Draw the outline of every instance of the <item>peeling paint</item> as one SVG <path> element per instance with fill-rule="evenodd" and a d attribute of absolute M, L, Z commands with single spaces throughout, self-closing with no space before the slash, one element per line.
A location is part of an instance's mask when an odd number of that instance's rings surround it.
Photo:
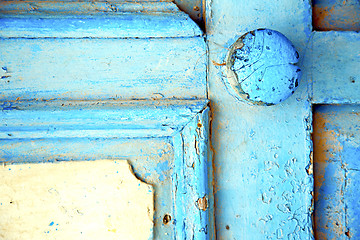
<path fill-rule="evenodd" d="M 196 204 L 197 208 L 203 211 L 206 211 L 208 207 L 208 199 L 206 195 L 204 196 L 203 197 L 198 199 L 196 202 Z"/>
<path fill-rule="evenodd" d="M 245 104 L 244 100 L 236 94 L 226 81 L 229 81 L 225 67 L 221 66 L 226 58 L 230 46 L 244 34 L 253 29 L 264 27 L 274 29 L 283 33 L 291 40 L 301 56 L 305 55 L 305 47 L 311 32 L 311 8 L 308 1 L 273 1 L 269 4 L 262 1 L 211 0 L 207 2 L 207 42 L 209 46 L 209 63 L 208 68 L 209 94 L 213 116 L 211 137 L 214 150 L 214 170 L 215 180 L 214 184 L 216 229 L 217 239 L 282 239 L 312 239 L 312 226 L 310 209 L 312 196 L 311 192 L 313 187 L 312 176 L 307 173 L 306 169 L 310 162 L 311 142 L 310 136 L 311 126 L 311 105 L 308 99 L 306 75 L 304 74 L 293 97 L 274 106 L 268 107 Z M 232 86 L 237 86 L 236 80 Z M 306 117 L 310 123 L 305 122 Z"/>

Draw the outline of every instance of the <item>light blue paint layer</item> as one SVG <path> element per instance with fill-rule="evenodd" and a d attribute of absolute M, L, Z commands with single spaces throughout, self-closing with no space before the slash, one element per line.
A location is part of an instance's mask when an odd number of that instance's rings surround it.
<path fill-rule="evenodd" d="M 283 101 L 293 94 L 298 87 L 301 74 L 301 69 L 293 64 L 298 63 L 299 55 L 292 43 L 283 35 L 277 31 L 266 29 L 259 29 L 242 36 L 237 42 L 242 43 L 244 46 L 236 47 L 230 57 L 232 65 L 230 68 L 236 75 L 239 86 L 243 92 L 240 96 L 245 96 L 245 100 L 258 104 L 272 105 L 277 104 Z"/>
<path fill-rule="evenodd" d="M 162 101 L 135 101 L 121 102 L 117 101 L 91 102 L 44 102 L 2 103 L 3 107 L 1 113 L 2 125 L 0 129 L 1 138 L 0 145 L 0 162 L 7 164 L 18 164 L 24 162 L 51 162 L 81 160 L 114 159 L 128 159 L 133 166 L 136 175 L 145 182 L 155 185 L 156 201 L 155 230 L 154 235 L 156 239 L 170 239 L 186 237 L 190 239 L 208 239 L 213 228 L 209 224 L 209 212 L 213 210 L 210 206 L 207 171 L 211 165 L 208 161 L 209 110 L 207 100 L 190 101 L 182 100 L 166 100 Z M 173 221 L 166 225 L 162 224 L 164 214 L 171 214 Z M 204 202 L 198 202 L 203 197 Z"/>
<path fill-rule="evenodd" d="M 90 99 L 147 99 L 178 98 L 183 99 L 206 98 L 206 45 L 203 38 L 199 37 L 189 38 L 133 39 L 0 39 L 0 71 L 2 78 L 0 82 L 0 100 L 5 101 L 17 100 L 17 98 L 30 100 L 67 99 L 77 100 Z"/>
<path fill-rule="evenodd" d="M 119 138 L 156 137 L 172 136 L 181 130 L 195 114 L 202 110 L 206 100 L 200 100 L 196 101 L 188 100 L 181 101 L 177 100 L 165 100 L 163 101 L 107 101 L 87 102 L 81 101 L 65 102 L 61 103 L 57 102 L 16 102 L 2 103 L 2 110 L 0 113 L 1 122 L 0 129 L 0 139 L 33 139 L 56 138 L 67 138 L 71 137 L 80 138 L 86 137 L 99 138 L 108 138 L 112 137 Z"/>
<path fill-rule="evenodd" d="M 311 106 L 308 100 L 307 85 L 308 69 L 303 68 L 304 63 L 300 57 L 299 66 L 303 72 L 303 76 L 295 93 L 285 101 L 274 106 L 252 106 L 238 101 L 228 94 L 223 82 L 225 77 L 223 64 L 229 47 L 241 36 L 252 29 L 264 28 L 273 29 L 282 33 L 292 42 L 298 51 L 300 56 L 305 56 L 311 31 L 311 8 L 309 1 L 281 0 L 266 2 L 259 0 L 252 1 L 222 0 L 207 1 L 207 39 L 209 46 L 209 95 L 213 112 L 212 131 L 212 143 L 214 150 L 214 169 L 215 177 L 214 188 L 216 209 L 215 214 L 218 239 L 249 239 L 253 240 L 274 239 L 313 239 L 311 213 L 312 204 L 313 176 L 307 172 L 310 163 L 311 141 L 310 137 L 311 125 Z"/>
<path fill-rule="evenodd" d="M 324 180 L 319 188 L 319 197 L 315 204 L 315 216 L 318 221 L 316 224 L 318 232 L 324 234 L 325 239 L 358 239 L 360 236 L 360 187 L 359 189 L 360 181 L 359 167 L 360 157 L 360 105 L 340 105 L 336 106 L 326 105 L 322 105 L 314 109 L 327 121 L 324 127 L 324 131 L 332 132 L 336 139 L 330 139 L 326 141 L 330 147 L 326 148 L 328 153 L 329 158 L 326 164 Z M 330 148 L 335 145 L 335 149 Z M 315 171 L 317 170 L 315 164 Z"/>
<path fill-rule="evenodd" d="M 74 1 L 62 2 L 30 1 L 23 2 L 19 1 L 6 1 L 0 5 L 0 37 L 5 38 L 148 38 L 171 37 L 188 37 L 201 36 L 203 31 L 192 21 L 188 15 L 178 9 L 174 3 L 166 2 L 111 2 L 78 2 Z"/>
<path fill-rule="evenodd" d="M 311 63 L 312 85 L 312 102 L 317 103 L 360 103 L 360 33 L 356 32 L 339 32 L 332 31 L 328 32 L 315 32 L 313 37 L 311 46 L 312 52 L 303 60 Z"/>
<path fill-rule="evenodd" d="M 38 15 L 25 17 L 7 16 L 0 16 L 0 37 L 3 38 L 151 38 L 174 37 L 188 37 L 201 36 L 203 31 L 184 13 L 178 12 L 176 13 L 150 14 L 142 14 L 138 13 L 128 14 L 119 14 L 115 15 L 111 14 L 96 16 L 66 16 Z"/>
<path fill-rule="evenodd" d="M 187 124 L 181 132 L 174 136 L 175 158 L 175 173 L 173 177 L 174 199 L 174 206 L 177 217 L 175 220 L 176 239 L 213 239 L 213 230 L 212 221 L 209 221 L 213 213 L 212 204 L 208 184 L 212 184 L 208 182 L 208 167 L 212 163 L 208 161 L 209 141 L 209 108 L 205 108 Z"/>

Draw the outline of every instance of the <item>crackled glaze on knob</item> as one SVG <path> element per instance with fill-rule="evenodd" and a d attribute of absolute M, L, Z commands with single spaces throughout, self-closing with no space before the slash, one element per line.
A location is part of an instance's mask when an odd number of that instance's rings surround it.
<path fill-rule="evenodd" d="M 227 80 L 226 84 L 233 89 L 240 100 L 243 99 L 252 104 L 263 105 L 272 105 L 280 103 L 292 95 L 298 86 L 301 75 L 301 69 L 295 65 L 298 61 L 299 55 L 292 43 L 281 33 L 273 30 L 265 29 L 259 29 L 247 33 L 242 36 L 231 46 L 226 59 Z"/>

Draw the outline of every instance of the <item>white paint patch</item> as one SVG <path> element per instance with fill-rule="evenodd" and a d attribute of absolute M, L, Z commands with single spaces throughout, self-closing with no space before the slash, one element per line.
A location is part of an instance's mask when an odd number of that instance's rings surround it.
<path fill-rule="evenodd" d="M 98 161 L 66 162 L 38 164 L 26 164 L 0 167 L 0 239 L 12 240 L 33 239 L 128 239 L 152 239 L 154 204 L 154 191 L 151 185 L 143 183 L 134 176 L 130 165 L 125 161 L 99 160 Z"/>

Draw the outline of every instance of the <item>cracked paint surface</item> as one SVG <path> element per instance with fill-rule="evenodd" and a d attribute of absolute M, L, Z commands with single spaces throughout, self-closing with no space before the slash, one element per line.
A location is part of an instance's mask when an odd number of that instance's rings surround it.
<path fill-rule="evenodd" d="M 292 43 L 280 32 L 268 29 L 258 29 L 245 34 L 238 39 L 231 47 L 226 60 L 227 70 L 227 81 L 225 81 L 235 92 L 239 97 L 253 104 L 266 105 L 273 105 L 283 101 L 293 94 L 298 87 L 301 74 L 301 69 L 293 64 L 298 63 L 299 55 Z"/>
<path fill-rule="evenodd" d="M 216 229 L 217 239 L 249 239 L 253 240 L 274 239 L 313 239 L 311 218 L 313 178 L 309 170 L 311 151 L 310 133 L 312 126 L 311 109 L 307 89 L 307 70 L 300 59 L 299 64 L 303 72 L 297 91 L 285 101 L 273 106 L 254 106 L 238 101 L 228 93 L 224 82 L 226 78 L 224 62 L 229 48 L 241 36 L 254 29 L 264 28 L 273 29 L 282 33 L 293 43 L 301 56 L 305 55 L 309 37 L 311 36 L 311 9 L 309 2 L 277 0 L 266 4 L 262 1 L 207 0 L 207 39 L 209 46 L 209 94 L 212 110 L 212 144 L 214 152 L 214 170 L 215 180 L 214 184 Z"/>

